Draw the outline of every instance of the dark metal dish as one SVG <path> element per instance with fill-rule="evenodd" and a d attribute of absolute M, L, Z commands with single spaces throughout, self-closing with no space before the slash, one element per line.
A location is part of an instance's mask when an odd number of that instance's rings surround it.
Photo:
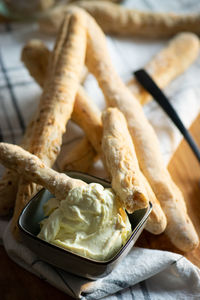
<path fill-rule="evenodd" d="M 132 234 L 124 246 L 120 249 L 116 255 L 107 261 L 97 261 L 92 259 L 86 258 L 54 245 L 40 239 L 37 236 L 40 230 L 40 221 L 44 218 L 43 209 L 44 203 L 53 196 L 48 190 L 44 189 L 37 193 L 26 206 L 20 215 L 18 223 L 24 244 L 40 257 L 43 260 L 68 272 L 90 279 L 96 279 L 105 276 L 110 273 L 117 264 L 126 256 L 133 246 L 141 233 L 149 216 L 152 209 L 152 205 L 150 202 L 148 208 L 135 211 L 134 214 L 128 215 L 132 226 Z M 110 183 L 102 179 L 93 176 L 78 172 L 69 172 L 66 174 L 72 177 L 80 179 L 88 183 L 94 182 L 102 184 L 105 187 L 111 187 Z"/>

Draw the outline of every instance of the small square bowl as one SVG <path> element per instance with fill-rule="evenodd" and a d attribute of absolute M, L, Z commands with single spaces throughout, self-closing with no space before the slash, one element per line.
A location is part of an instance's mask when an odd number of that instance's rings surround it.
<path fill-rule="evenodd" d="M 82 277 L 92 279 L 94 280 L 98 278 L 103 277 L 110 273 L 117 264 L 126 256 L 133 246 L 140 235 L 143 229 L 152 209 L 152 205 L 150 202 L 148 208 L 137 210 L 132 214 L 128 214 L 129 219 L 132 226 L 132 234 L 125 244 L 114 257 L 106 261 L 98 261 L 84 257 L 44 241 L 37 237 L 40 230 L 40 221 L 44 218 L 43 205 L 53 196 L 47 189 L 43 189 L 33 197 L 23 210 L 19 218 L 18 224 L 24 244 L 35 253 L 43 260 L 66 271 Z M 95 182 L 100 184 L 107 188 L 111 187 L 110 183 L 102 179 L 86 174 L 78 172 L 71 172 L 73 171 L 65 173 L 69 176 L 80 179 L 88 183 Z"/>

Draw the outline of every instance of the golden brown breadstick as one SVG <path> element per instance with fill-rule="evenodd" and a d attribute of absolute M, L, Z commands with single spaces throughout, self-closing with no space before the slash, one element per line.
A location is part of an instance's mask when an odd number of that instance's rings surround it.
<path fill-rule="evenodd" d="M 101 113 L 100 111 L 84 90 L 80 85 L 77 93 L 73 111 L 72 115 L 72 119 L 83 129 L 88 137 L 90 142 L 93 146 L 97 153 L 101 151 L 101 138 L 102 134 Z M 43 87 L 45 78 L 45 74 L 47 71 L 42 70 L 40 73 L 40 65 L 43 65 L 44 61 L 47 69 L 47 63 L 50 52 L 41 40 L 33 40 L 28 42 L 25 46 L 22 52 L 22 60 L 28 69 L 30 73 L 39 84 Z"/>
<path fill-rule="evenodd" d="M 89 97 L 85 91 L 81 86 L 79 86 L 76 97 L 76 100 L 74 105 L 74 109 L 72 115 L 72 120 L 76 122 L 84 131 L 90 142 L 98 154 L 99 153 L 101 152 L 101 145 L 102 129 L 101 112 L 99 109 Z"/>
<path fill-rule="evenodd" d="M 48 61 L 50 56 L 51 51 L 48 48 L 44 43 L 44 42 L 38 39 L 32 39 L 26 43 L 22 50 L 21 55 L 21 61 L 24 63 L 30 74 L 36 81 L 42 88 L 44 85 L 45 80 L 47 72 Z M 84 82 L 87 76 L 88 72 L 86 66 L 84 66 L 80 77 L 80 83 Z"/>
<path fill-rule="evenodd" d="M 0 216 L 5 216 L 11 213 L 12 210 L 14 206 L 16 194 L 17 194 L 18 184 L 19 179 L 17 175 L 11 170 L 7 170 L 7 168 L 0 180 Z"/>
<path fill-rule="evenodd" d="M 173 38 L 169 42 L 166 47 L 165 47 L 152 58 L 144 67 L 144 68 L 152 77 L 160 88 L 164 88 L 175 78 L 185 71 L 194 61 L 198 56 L 200 47 L 199 38 L 193 33 L 186 32 L 178 34 Z M 47 64 L 48 59 L 50 52 L 43 42 L 39 40 L 32 40 L 26 44 L 22 52 L 22 60 L 33 77 L 41 86 L 43 86 Z M 151 95 L 139 84 L 135 78 L 132 78 L 127 84 L 130 89 L 140 102 L 141 104 L 145 104 L 147 102 L 152 99 Z"/>
<path fill-rule="evenodd" d="M 36 156 L 31 154 L 27 151 L 20 147 L 15 145 L 4 143 L 0 143 L 0 161 L 5 167 L 9 168 L 23 176 L 27 181 L 34 182 L 47 188 L 53 195 L 60 200 L 64 199 L 69 191 L 73 188 L 80 186 L 86 185 L 86 183 L 80 180 L 71 178 L 65 174 L 59 173 L 48 167 Z"/>
<path fill-rule="evenodd" d="M 197 36 L 191 33 L 181 33 L 172 39 L 167 46 L 160 51 L 145 67 L 145 68 L 161 88 L 163 88 L 172 80 L 177 76 L 184 72 L 189 66 L 196 58 L 199 52 L 199 40 Z M 39 74 L 40 70 L 40 64 L 47 59 L 47 51 L 49 50 L 44 51 L 44 44 L 37 40 L 36 42 L 30 41 L 25 47 L 22 55 L 22 59 L 25 64 L 29 70 L 30 73 L 40 85 L 43 81 L 41 80 L 42 74 Z M 74 112 L 72 115 L 77 123 L 79 119 L 83 124 L 78 123 L 82 128 L 86 123 L 85 127 L 86 133 L 88 127 L 87 120 L 91 118 L 92 115 L 95 116 L 95 114 L 92 114 L 85 117 L 81 112 L 83 111 L 84 105 L 87 105 L 85 100 L 82 106 L 79 104 L 79 100 L 83 102 L 84 97 L 84 92 L 79 91 L 77 97 L 78 97 L 75 106 Z M 129 87 L 142 104 L 145 103 L 151 99 L 151 97 L 137 81 L 134 79 L 127 83 Z M 84 109 L 85 112 L 90 112 L 89 108 L 91 105 Z M 76 113 L 76 109 L 77 108 L 81 107 L 80 111 Z M 96 151 L 99 143 L 97 141 L 97 147 L 95 147 Z M 39 70 L 34 74 L 35 69 Z M 97 117 L 100 113 L 96 113 Z M 91 144 L 95 145 L 95 142 Z M 39 48 L 39 43 L 41 45 Z M 98 131 L 96 135 L 94 136 L 98 135 Z M 78 115 L 76 119 L 77 113 Z"/>
<path fill-rule="evenodd" d="M 198 56 L 200 47 L 199 38 L 195 35 L 191 33 L 180 33 L 175 36 L 167 45 L 150 60 L 144 68 L 152 77 L 160 88 L 165 88 L 174 78 L 178 76 L 186 70 L 194 61 Z M 22 52 L 22 61 L 24 62 L 30 73 L 38 83 L 42 86 L 45 78 L 45 74 L 47 66 L 47 63 L 50 52 L 43 42 L 39 40 L 32 40 L 26 44 Z M 146 103 L 152 99 L 151 95 L 139 84 L 135 78 L 132 78 L 127 84 L 130 89 L 140 102 L 142 104 Z"/>
<path fill-rule="evenodd" d="M 80 75 L 84 64 L 86 43 L 86 29 L 85 31 L 86 17 L 80 12 L 76 12 L 70 14 L 65 18 L 59 33 L 49 64 L 47 78 L 45 84 L 43 93 L 40 102 L 37 116 L 27 150 L 32 153 L 38 156 L 47 166 L 51 166 L 54 162 L 59 152 L 62 141 L 62 135 L 65 130 L 66 124 L 70 117 L 72 112 L 76 94 L 78 87 Z M 18 191 L 14 213 L 13 224 L 15 226 L 17 220 L 20 212 L 23 207 L 30 199 L 34 192 L 26 182 L 24 183 L 22 178 Z"/>
<path fill-rule="evenodd" d="M 88 75 L 88 71 L 86 66 L 84 65 L 80 78 L 80 84 L 83 84 L 85 81 Z"/>
<path fill-rule="evenodd" d="M 75 148 L 65 159 L 62 163 L 62 170 L 68 170 L 74 166 L 74 170 L 84 171 L 88 170 L 89 166 L 96 160 L 96 151 L 100 151 L 101 147 L 101 136 L 102 128 L 100 112 L 98 109 L 89 98 L 80 86 L 77 96 L 77 101 L 75 101 L 75 112 L 72 113 L 72 119 L 84 129 L 96 150 L 93 149 L 89 141 L 88 142 L 84 141 L 79 145 L 75 146 Z M 42 87 L 43 87 L 45 79 L 47 73 L 47 69 L 50 52 L 43 42 L 39 40 L 31 40 L 24 46 L 21 58 L 31 74 Z M 17 187 L 19 178 L 9 170 L 7 170 L 0 182 L 0 215 L 6 215 L 13 208 L 17 191 Z M 28 143 L 27 139 L 31 134 L 30 130 L 27 129 L 24 137 L 22 147 L 26 148 L 24 144 Z M 81 76 L 81 82 L 86 77 L 86 67 L 84 66 Z M 75 154 L 81 154 L 81 156 L 75 157 Z M 29 127 L 33 128 L 33 122 Z M 83 156 L 85 157 L 83 165 Z"/>
<path fill-rule="evenodd" d="M 33 40 L 26 44 L 23 50 L 22 55 L 22 60 L 27 57 L 31 57 L 36 63 L 32 63 L 32 60 L 30 61 L 26 59 L 27 69 L 28 67 L 29 71 L 34 78 L 36 77 L 39 84 L 43 84 L 46 76 L 47 71 L 47 67 L 50 54 L 50 52 L 44 44 L 38 40 Z M 14 173 L 10 170 L 6 170 L 3 176 L 0 181 L 0 215 L 2 216 L 8 214 L 10 210 L 14 207 L 15 200 L 18 188 L 19 177 Z M 29 142 L 29 139 L 31 135 L 32 129 L 34 125 L 34 120 L 32 120 L 26 129 L 21 145 L 25 150 Z M 42 59 L 39 58 L 42 56 Z"/>
<path fill-rule="evenodd" d="M 133 9 L 129 9 L 122 6 L 104 1 L 78 1 L 75 4 L 88 11 L 95 19 L 105 33 L 114 34 L 121 36 L 156 38 L 163 38 L 172 36 L 179 32 L 187 31 L 189 32 L 193 32 L 199 35 L 200 33 L 200 14 L 182 14 L 168 13 L 146 12 Z M 52 10 L 52 12 L 45 17 L 39 20 L 39 24 L 41 31 L 51 34 L 56 33 L 62 20 L 64 13 L 69 9 L 69 5 L 63 4 Z"/>
<path fill-rule="evenodd" d="M 90 141 L 90 142 L 85 139 L 74 147 L 70 153 L 65 157 L 61 163 L 61 170 L 74 170 L 83 172 L 88 170 L 90 166 L 95 161 L 97 152 L 101 152 L 101 144 L 102 128 L 101 115 L 100 111 L 90 99 L 86 93 L 80 85 L 75 99 L 74 109 L 72 114 L 72 118 L 85 132 Z M 40 64 L 43 64 L 43 61 L 47 60 L 49 55 L 50 55 L 50 51 L 44 51 L 44 48 L 48 49 L 41 40 L 32 40 L 27 43 L 24 48 L 22 52 L 22 60 L 28 69 L 30 73 L 38 83 L 42 86 L 44 86 L 45 72 L 40 72 Z M 92 147 L 93 144 L 94 150 Z"/>
<path fill-rule="evenodd" d="M 133 213 L 137 209 L 143 208 L 148 206 L 149 199 L 140 176 L 140 171 L 134 147 L 128 130 L 126 121 L 122 113 L 116 108 L 109 108 L 102 113 L 103 128 L 102 147 L 104 156 L 106 168 L 110 174 L 112 186 L 119 198 L 123 205 L 129 213 Z"/>
<path fill-rule="evenodd" d="M 151 200 L 153 206 L 153 210 L 150 216 L 150 222 L 147 223 L 146 229 L 155 234 L 160 234 L 166 229 L 166 218 L 149 184 L 146 179 L 142 174 L 139 167 L 133 143 L 127 127 L 127 125 L 124 115 L 116 108 L 109 108 L 102 113 L 103 126 L 103 130 L 102 147 L 106 166 L 111 176 L 112 187 L 118 196 L 122 205 L 129 213 L 133 213 L 137 209 L 146 207 Z M 146 187 L 148 184 L 148 192 L 147 194 Z"/>
<path fill-rule="evenodd" d="M 169 37 L 179 32 L 187 31 L 197 33 L 195 34 L 200 34 L 200 14 L 184 14 L 166 13 L 148 12 L 140 11 L 133 9 L 129 9 L 116 4 L 110 3 L 106 1 L 79 1 L 75 4 L 86 10 L 95 18 L 97 22 L 105 33 L 116 34 L 122 36 L 134 36 L 156 38 L 160 38 Z"/>
<path fill-rule="evenodd" d="M 199 52 L 199 41 L 198 37 L 191 33 L 180 33 L 170 41 L 168 45 L 157 54 L 145 67 L 145 68 L 161 88 L 163 88 L 173 79 L 186 69 L 195 59 Z M 50 54 L 50 52 L 41 40 L 32 40 L 26 44 L 22 52 L 22 60 L 28 69 L 30 73 L 41 86 L 43 86 L 44 82 L 48 59 Z M 61 164 L 65 167 L 65 170 L 69 170 L 72 166 L 77 170 L 83 171 L 87 170 L 94 160 L 95 156 L 94 155 L 92 160 L 92 153 L 95 154 L 90 145 L 90 151 L 88 148 L 90 143 L 83 142 L 80 148 L 78 144 L 74 149 L 72 149 L 70 157 L 74 160 L 71 165 L 70 162 L 69 157 L 66 157 L 66 163 Z M 9 209 L 14 205 L 14 195 L 16 194 L 17 184 L 15 173 L 11 179 L 12 172 L 9 170 L 0 183 L 0 214 L 7 214 Z M 151 100 L 151 95 L 143 89 L 143 87 L 133 78 L 128 84 L 128 86 L 136 97 L 143 104 Z M 80 154 L 80 150 L 81 148 L 84 154 L 88 153 L 88 158 L 86 155 L 83 167 L 79 161 L 79 156 L 75 157 L 75 153 Z M 78 118 L 84 122 L 89 118 L 82 117 L 80 113 Z M 84 143 L 87 148 L 83 148 Z M 87 109 L 87 113 L 91 111 Z M 84 103 L 81 107 L 84 108 Z M 98 132 L 98 126 L 96 125 L 97 130 Z M 89 165 L 86 167 L 86 162 Z"/>
<path fill-rule="evenodd" d="M 198 56 L 200 48 L 200 44 L 199 39 L 195 34 L 191 33 L 180 33 L 170 40 L 170 42 L 148 62 L 144 68 L 152 77 L 160 88 L 164 88 L 175 78 L 185 71 L 194 61 Z M 130 89 L 134 95 L 143 105 L 152 99 L 151 95 L 139 84 L 135 78 L 134 78 L 129 81 L 127 85 Z"/>
<path fill-rule="evenodd" d="M 18 185 L 19 177 L 14 173 L 10 170 L 6 170 L 0 181 L 0 216 L 4 216 L 8 214 L 13 209 L 17 192 L 18 188 Z M 33 126 L 34 125 L 34 121 L 32 120 L 27 127 L 23 138 L 21 142 L 21 147 L 26 148 L 28 144 Z"/>
<path fill-rule="evenodd" d="M 175 193 L 174 184 L 164 164 L 160 150 L 159 143 L 155 133 L 152 127 L 145 116 L 141 106 L 134 96 L 121 80 L 111 63 L 106 44 L 106 40 L 104 34 L 89 14 L 87 29 L 88 33 L 86 57 L 86 64 L 90 72 L 94 74 L 103 92 L 107 102 L 107 105 L 119 108 L 126 118 L 130 133 L 132 137 L 140 167 L 143 173 L 149 182 L 167 217 L 168 223 L 166 233 L 173 231 L 174 235 L 169 234 L 169 237 L 176 247 L 184 251 L 189 251 L 198 246 L 199 241 L 198 236 L 192 223 L 188 216 L 184 200 Z"/>
<path fill-rule="evenodd" d="M 97 154 L 93 147 L 89 142 L 87 137 L 83 137 L 67 154 L 61 159 L 60 163 L 58 158 L 58 163 L 60 167 L 60 169 L 66 171 L 70 170 L 83 172 L 87 172 L 92 163 L 97 159 Z"/>
<path fill-rule="evenodd" d="M 45 11 L 51 7 L 55 4 L 55 0 L 42 0 L 28 1 L 23 2 L 25 1 L 6 0 L 6 5 L 11 13 L 11 15 L 15 16 L 14 19 L 18 16 L 22 17 L 22 14 L 24 17 L 31 16 L 32 18 L 33 14 L 40 13 Z"/>
<path fill-rule="evenodd" d="M 199 52 L 199 41 L 198 37 L 191 33 L 181 33 L 171 40 L 169 44 L 162 50 L 147 64 L 145 68 L 151 75 L 157 83 L 161 88 L 165 87 L 169 82 L 185 70 L 194 60 L 197 56 Z M 39 83 L 41 76 L 39 75 L 39 80 L 34 75 L 32 69 L 39 67 L 40 61 L 45 61 L 43 48 L 45 47 L 43 43 L 38 41 L 37 40 L 37 44 L 41 43 L 41 52 L 39 47 L 35 47 L 33 42 L 29 42 L 25 49 L 29 49 L 28 54 L 27 51 L 23 51 L 22 59 L 28 68 L 30 72 Z M 88 125 L 87 121 L 93 115 L 94 119 L 95 114 L 91 114 L 85 117 L 81 112 L 85 111 L 90 112 L 89 108 L 91 105 L 84 108 L 86 101 L 82 105 L 82 107 L 80 111 L 76 113 L 76 108 L 81 107 L 78 100 L 86 98 L 82 96 L 81 90 L 77 100 L 77 106 L 75 103 L 75 108 L 72 117 L 74 117 L 76 122 L 78 122 L 78 120 L 82 121 L 82 124 L 78 123 L 83 129 L 85 123 L 85 129 L 87 134 Z M 151 99 L 151 97 L 140 85 L 134 78 L 128 84 L 135 96 L 139 99 L 141 103 L 145 103 Z M 91 139 L 90 141 L 94 146 L 97 152 L 99 143 L 97 141 L 97 147 L 95 147 L 95 139 L 93 144 Z M 98 136 L 98 132 L 97 131 L 94 136 Z M 94 132 L 93 130 L 89 130 L 89 132 Z M 78 113 L 78 118 L 75 117 Z M 97 112 L 96 115 L 100 115 Z M 98 125 L 96 130 L 98 131 Z M 35 58 L 36 55 L 37 61 Z M 39 71 L 35 73 L 37 74 Z"/>
<path fill-rule="evenodd" d="M 46 167 L 42 161 L 36 156 L 31 154 L 20 147 L 15 145 L 4 143 L 0 143 L 0 162 L 6 167 L 18 172 L 21 175 L 28 181 L 32 181 L 45 187 L 54 195 L 60 200 L 65 199 L 65 198 L 70 189 L 80 186 L 87 184 L 81 180 L 73 179 L 66 175 L 55 171 L 50 168 Z M 155 218 L 154 208 L 149 218 L 151 222 L 147 222 L 146 229 L 155 234 L 162 233 L 158 231 L 159 227 L 161 231 L 160 225 L 155 224 Z M 154 225 L 151 231 L 149 225 Z M 164 217 L 165 224 L 166 226 L 166 221 Z M 131 139 L 129 143 L 132 143 Z M 153 205 L 157 205 L 155 202 Z"/>
<path fill-rule="evenodd" d="M 38 79 L 36 80 L 39 85 L 43 87 L 44 83 L 47 73 L 47 68 L 50 55 L 50 51 L 42 41 L 37 39 L 32 39 L 34 40 L 31 40 L 23 47 L 21 55 L 21 60 L 26 66 L 29 72 L 32 77 Z"/>

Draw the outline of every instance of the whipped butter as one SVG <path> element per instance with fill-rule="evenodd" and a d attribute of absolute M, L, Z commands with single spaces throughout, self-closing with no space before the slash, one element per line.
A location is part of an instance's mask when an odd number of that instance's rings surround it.
<path fill-rule="evenodd" d="M 131 225 L 125 212 L 119 205 L 113 190 L 109 188 L 104 188 L 102 185 L 95 183 L 88 184 L 90 185 L 75 188 L 70 191 L 65 199 L 59 201 L 54 198 L 50 199 L 44 206 L 44 212 L 47 217 L 41 223 L 41 230 L 38 237 L 48 242 L 71 251 L 82 256 L 102 261 L 107 260 L 114 256 L 118 251 L 126 242 L 131 233 Z"/>

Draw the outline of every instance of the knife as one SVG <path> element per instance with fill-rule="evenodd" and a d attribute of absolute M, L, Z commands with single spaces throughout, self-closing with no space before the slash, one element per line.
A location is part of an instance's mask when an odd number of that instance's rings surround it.
<path fill-rule="evenodd" d="M 182 122 L 177 113 L 165 95 L 162 91 L 153 80 L 149 74 L 143 69 L 141 69 L 134 72 L 133 73 L 138 81 L 144 88 L 144 89 L 150 93 L 155 100 L 161 107 L 170 118 L 182 134 L 191 148 L 193 152 L 200 163 L 200 151 L 198 147 L 193 138 Z"/>

